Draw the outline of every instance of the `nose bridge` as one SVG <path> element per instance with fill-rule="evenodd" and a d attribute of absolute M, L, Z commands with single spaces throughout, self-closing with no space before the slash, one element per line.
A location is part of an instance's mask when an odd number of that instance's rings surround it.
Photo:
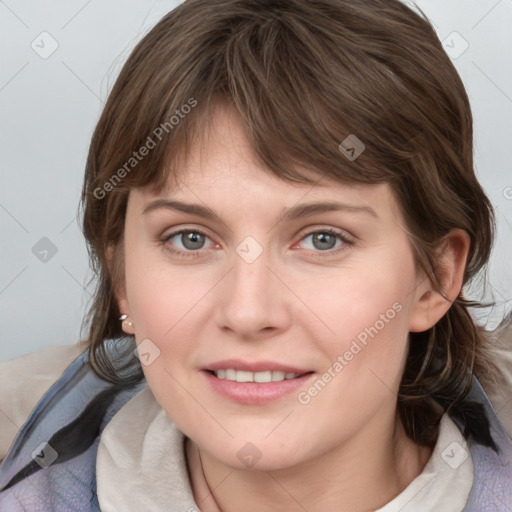
<path fill-rule="evenodd" d="M 289 312 L 287 308 L 283 287 L 270 270 L 271 260 L 269 252 L 254 240 L 246 239 L 237 248 L 233 260 L 233 266 L 223 289 L 223 296 L 219 303 L 219 320 L 223 328 L 228 328 L 246 337 L 255 336 L 260 330 L 271 328 L 283 329 L 289 320 Z"/>
<path fill-rule="evenodd" d="M 269 258 L 267 253 L 263 253 L 254 259 L 246 259 L 238 253 L 234 260 L 234 266 L 232 276 L 233 291 L 250 300 L 253 298 L 265 298 L 269 285 L 269 278 L 271 275 L 268 268 L 270 263 Z"/>

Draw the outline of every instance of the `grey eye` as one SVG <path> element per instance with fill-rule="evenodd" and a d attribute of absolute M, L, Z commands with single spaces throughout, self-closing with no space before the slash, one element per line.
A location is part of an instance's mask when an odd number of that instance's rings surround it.
<path fill-rule="evenodd" d="M 185 232 L 181 233 L 181 242 L 183 246 L 187 249 L 191 250 L 195 250 L 203 248 L 206 240 L 206 236 L 200 233 L 191 231 L 189 232 Z"/>
<path fill-rule="evenodd" d="M 317 249 L 322 250 L 328 250 L 334 248 L 336 244 L 338 236 L 329 233 L 320 232 L 310 235 L 312 239 L 313 246 Z"/>

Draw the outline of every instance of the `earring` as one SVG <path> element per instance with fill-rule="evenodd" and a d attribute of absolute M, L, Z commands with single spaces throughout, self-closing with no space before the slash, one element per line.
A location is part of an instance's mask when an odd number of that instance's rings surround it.
<path fill-rule="evenodd" d="M 131 327 L 135 326 L 134 325 L 133 322 L 126 320 L 128 317 L 128 315 L 126 314 L 124 314 L 119 317 L 119 321 L 120 320 L 124 322 L 125 320 L 127 324 Z"/>

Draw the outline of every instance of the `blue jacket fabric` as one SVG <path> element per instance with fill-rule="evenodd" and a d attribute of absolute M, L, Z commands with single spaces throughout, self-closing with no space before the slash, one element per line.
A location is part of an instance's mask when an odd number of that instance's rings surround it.
<path fill-rule="evenodd" d="M 96 490 L 96 455 L 101 433 L 110 420 L 125 403 L 148 384 L 144 380 L 130 389 L 120 390 L 113 385 L 99 378 L 92 370 L 88 362 L 88 350 L 71 364 L 56 383 L 45 394 L 20 430 L 0 466 L 0 512 L 34 512 L 100 512 Z M 119 347 L 112 339 L 106 343 L 107 352 L 113 355 Z"/>
<path fill-rule="evenodd" d="M 147 385 L 143 378 L 129 388 L 121 388 L 100 379 L 90 368 L 87 350 L 71 364 L 61 377 L 47 392 L 32 412 L 16 437 L 0 466 L 0 512 L 100 512 L 96 489 L 96 455 L 101 433 L 110 420 L 123 405 Z M 483 404 L 490 423 L 491 436 L 497 448 L 497 452 L 491 448 L 477 443 L 470 438 L 468 442 L 474 466 L 474 477 L 472 489 L 464 512 L 506 512 L 512 510 L 512 442 L 500 422 L 486 394 L 477 379 L 473 378 L 472 386 L 468 399 Z"/>

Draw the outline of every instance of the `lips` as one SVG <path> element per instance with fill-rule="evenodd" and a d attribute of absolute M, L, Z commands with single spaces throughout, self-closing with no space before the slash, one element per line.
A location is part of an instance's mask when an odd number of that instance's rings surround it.
<path fill-rule="evenodd" d="M 255 361 L 247 361 L 232 358 L 218 361 L 207 365 L 202 371 L 207 383 L 214 392 L 239 404 L 252 405 L 261 405 L 278 400 L 292 393 L 312 380 L 315 372 L 310 369 L 269 360 Z"/>
<path fill-rule="evenodd" d="M 308 385 L 315 377 L 315 372 L 308 372 L 297 377 L 278 381 L 264 382 L 240 382 L 216 377 L 214 371 L 205 369 L 201 373 L 207 384 L 215 393 L 233 402 L 244 405 L 250 405 L 254 406 L 267 404 L 289 396 L 296 392 L 301 388 Z"/>

